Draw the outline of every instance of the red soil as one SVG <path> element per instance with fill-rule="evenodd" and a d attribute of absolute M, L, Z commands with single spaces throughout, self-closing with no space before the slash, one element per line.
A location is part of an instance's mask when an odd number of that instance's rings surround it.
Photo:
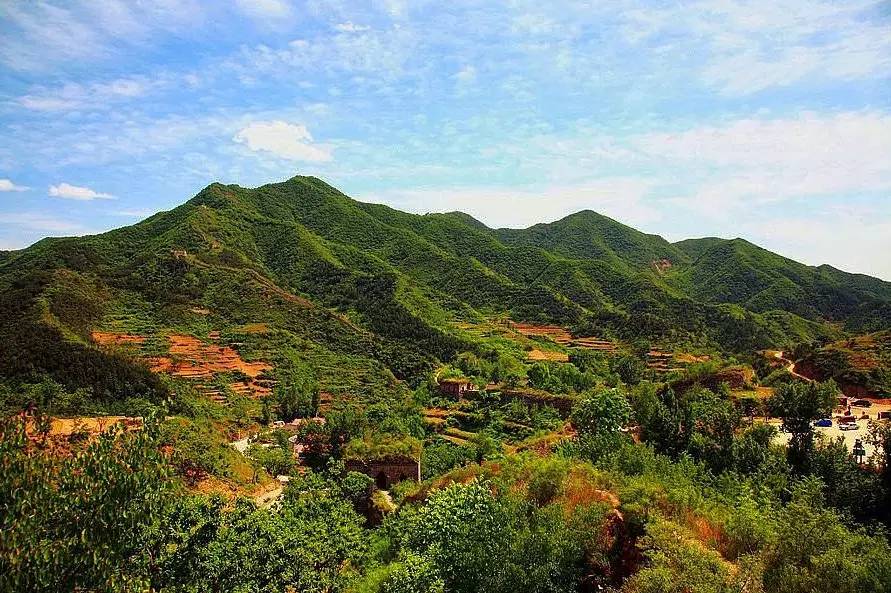
<path fill-rule="evenodd" d="M 170 342 L 169 355 L 160 357 L 146 358 L 151 370 L 157 373 L 164 373 L 195 380 L 211 380 L 219 373 L 241 372 L 247 377 L 246 381 L 233 383 L 228 386 L 236 393 L 256 397 L 271 393 L 273 382 L 259 377 L 273 368 L 271 364 L 262 361 L 246 362 L 232 347 L 206 343 L 194 337 L 183 335 L 172 335 L 167 338 Z M 105 346 L 138 345 L 146 341 L 143 336 L 105 332 L 93 332 L 93 339 L 99 344 Z M 203 384 L 198 384 L 199 389 L 216 401 L 224 402 L 225 398 L 218 390 Z M 217 341 L 220 337 L 219 331 L 211 331 L 208 338 Z"/>

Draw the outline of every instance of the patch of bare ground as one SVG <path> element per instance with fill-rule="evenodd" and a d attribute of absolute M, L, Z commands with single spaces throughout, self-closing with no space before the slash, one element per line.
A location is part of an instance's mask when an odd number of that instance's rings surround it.
<path fill-rule="evenodd" d="M 101 346 L 109 347 L 124 346 L 131 346 L 138 347 L 145 341 L 144 337 L 139 335 L 107 332 L 94 331 L 91 335 L 94 341 Z"/>
<path fill-rule="evenodd" d="M 575 347 L 591 350 L 600 351 L 610 354 L 615 353 L 619 350 L 619 345 L 615 342 L 592 336 L 576 338 L 572 341 L 571 345 Z"/>
<path fill-rule="evenodd" d="M 216 376 L 225 373 L 237 373 L 243 376 L 243 380 L 230 383 L 227 387 L 235 393 L 251 397 L 260 397 L 271 393 L 275 383 L 267 377 L 273 366 L 263 361 L 245 361 L 231 346 L 205 342 L 192 336 L 174 334 L 168 336 L 169 350 L 167 355 L 158 357 L 146 357 L 145 360 L 153 372 L 167 374 L 196 381 L 196 388 L 215 401 L 225 404 L 227 395 L 217 386 L 213 385 Z M 104 347 L 138 346 L 145 342 L 145 336 L 107 332 L 93 332 L 92 336 L 95 342 Z M 207 338 L 215 343 L 221 336 L 219 331 L 210 331 Z"/>
<path fill-rule="evenodd" d="M 153 358 L 149 360 L 151 369 L 155 372 L 161 372 L 188 379 L 209 380 L 221 373 L 241 373 L 247 378 L 243 381 L 229 384 L 233 392 L 254 397 L 260 397 L 271 392 L 270 382 L 264 380 L 260 377 L 273 368 L 270 364 L 262 361 L 246 362 L 232 347 L 205 343 L 191 336 L 181 335 L 172 335 L 168 337 L 170 343 L 169 356 Z"/>
<path fill-rule="evenodd" d="M 527 360 L 534 362 L 539 361 L 569 362 L 569 358 L 568 354 L 560 352 L 549 351 L 545 351 L 538 349 L 532 349 L 527 355 Z"/>
<path fill-rule="evenodd" d="M 542 325 L 526 323 L 511 323 L 510 326 L 513 330 L 527 337 L 543 337 L 551 340 L 560 345 L 569 345 L 572 341 L 572 336 L 565 328 L 554 325 Z"/>

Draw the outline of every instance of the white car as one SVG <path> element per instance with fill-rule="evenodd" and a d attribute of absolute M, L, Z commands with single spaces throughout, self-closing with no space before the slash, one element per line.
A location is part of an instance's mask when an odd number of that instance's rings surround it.
<path fill-rule="evenodd" d="M 855 423 L 842 423 L 839 425 L 839 429 L 844 431 L 853 430 L 858 430 L 859 428 L 857 424 Z"/>

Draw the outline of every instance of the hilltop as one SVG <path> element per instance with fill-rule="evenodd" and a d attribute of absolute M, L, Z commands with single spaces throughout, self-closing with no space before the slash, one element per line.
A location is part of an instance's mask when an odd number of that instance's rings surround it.
<path fill-rule="evenodd" d="M 315 177 L 296 177 L 253 189 L 213 183 L 181 206 L 130 226 L 94 236 L 48 239 L 0 257 L 0 374 L 9 381 L 38 381 L 47 374 L 71 389 L 86 388 L 99 398 L 163 397 L 167 389 L 145 365 L 200 373 L 209 356 L 204 347 L 234 348 L 242 363 L 229 356 L 219 372 L 229 373 L 230 386 L 242 382 L 258 392 L 311 368 L 325 392 L 357 394 L 373 399 L 402 381 L 417 382 L 436 366 L 463 351 L 481 352 L 492 345 L 466 329 L 496 318 L 555 324 L 576 335 L 655 344 L 682 344 L 729 353 L 741 353 L 881 329 L 891 325 L 891 283 L 826 267 L 808 267 L 741 240 L 697 239 L 672 243 L 588 210 L 526 229 L 491 229 L 464 213 L 412 215 L 382 205 L 357 202 Z M 170 358 L 177 335 L 200 339 L 198 346 Z M 262 364 L 244 380 L 242 362 Z M 100 349 L 95 331 L 111 334 Z"/>

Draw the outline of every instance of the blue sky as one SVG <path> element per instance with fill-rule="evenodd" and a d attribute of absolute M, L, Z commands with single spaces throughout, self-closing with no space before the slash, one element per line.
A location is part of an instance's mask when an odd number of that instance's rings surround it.
<path fill-rule="evenodd" d="M 588 208 L 672 240 L 700 236 L 742 237 L 808 264 L 825 263 L 891 280 L 891 3 L 853 0 L 707 0 L 698 2 L 450 1 L 157 0 L 153 2 L 7 0 L 0 5 L 0 249 L 21 248 L 44 236 L 101 232 L 180 204 L 212 181 L 254 186 L 300 174 L 316 174 L 356 198 L 416 212 L 464 210 L 491 226 L 526 226 Z"/>

